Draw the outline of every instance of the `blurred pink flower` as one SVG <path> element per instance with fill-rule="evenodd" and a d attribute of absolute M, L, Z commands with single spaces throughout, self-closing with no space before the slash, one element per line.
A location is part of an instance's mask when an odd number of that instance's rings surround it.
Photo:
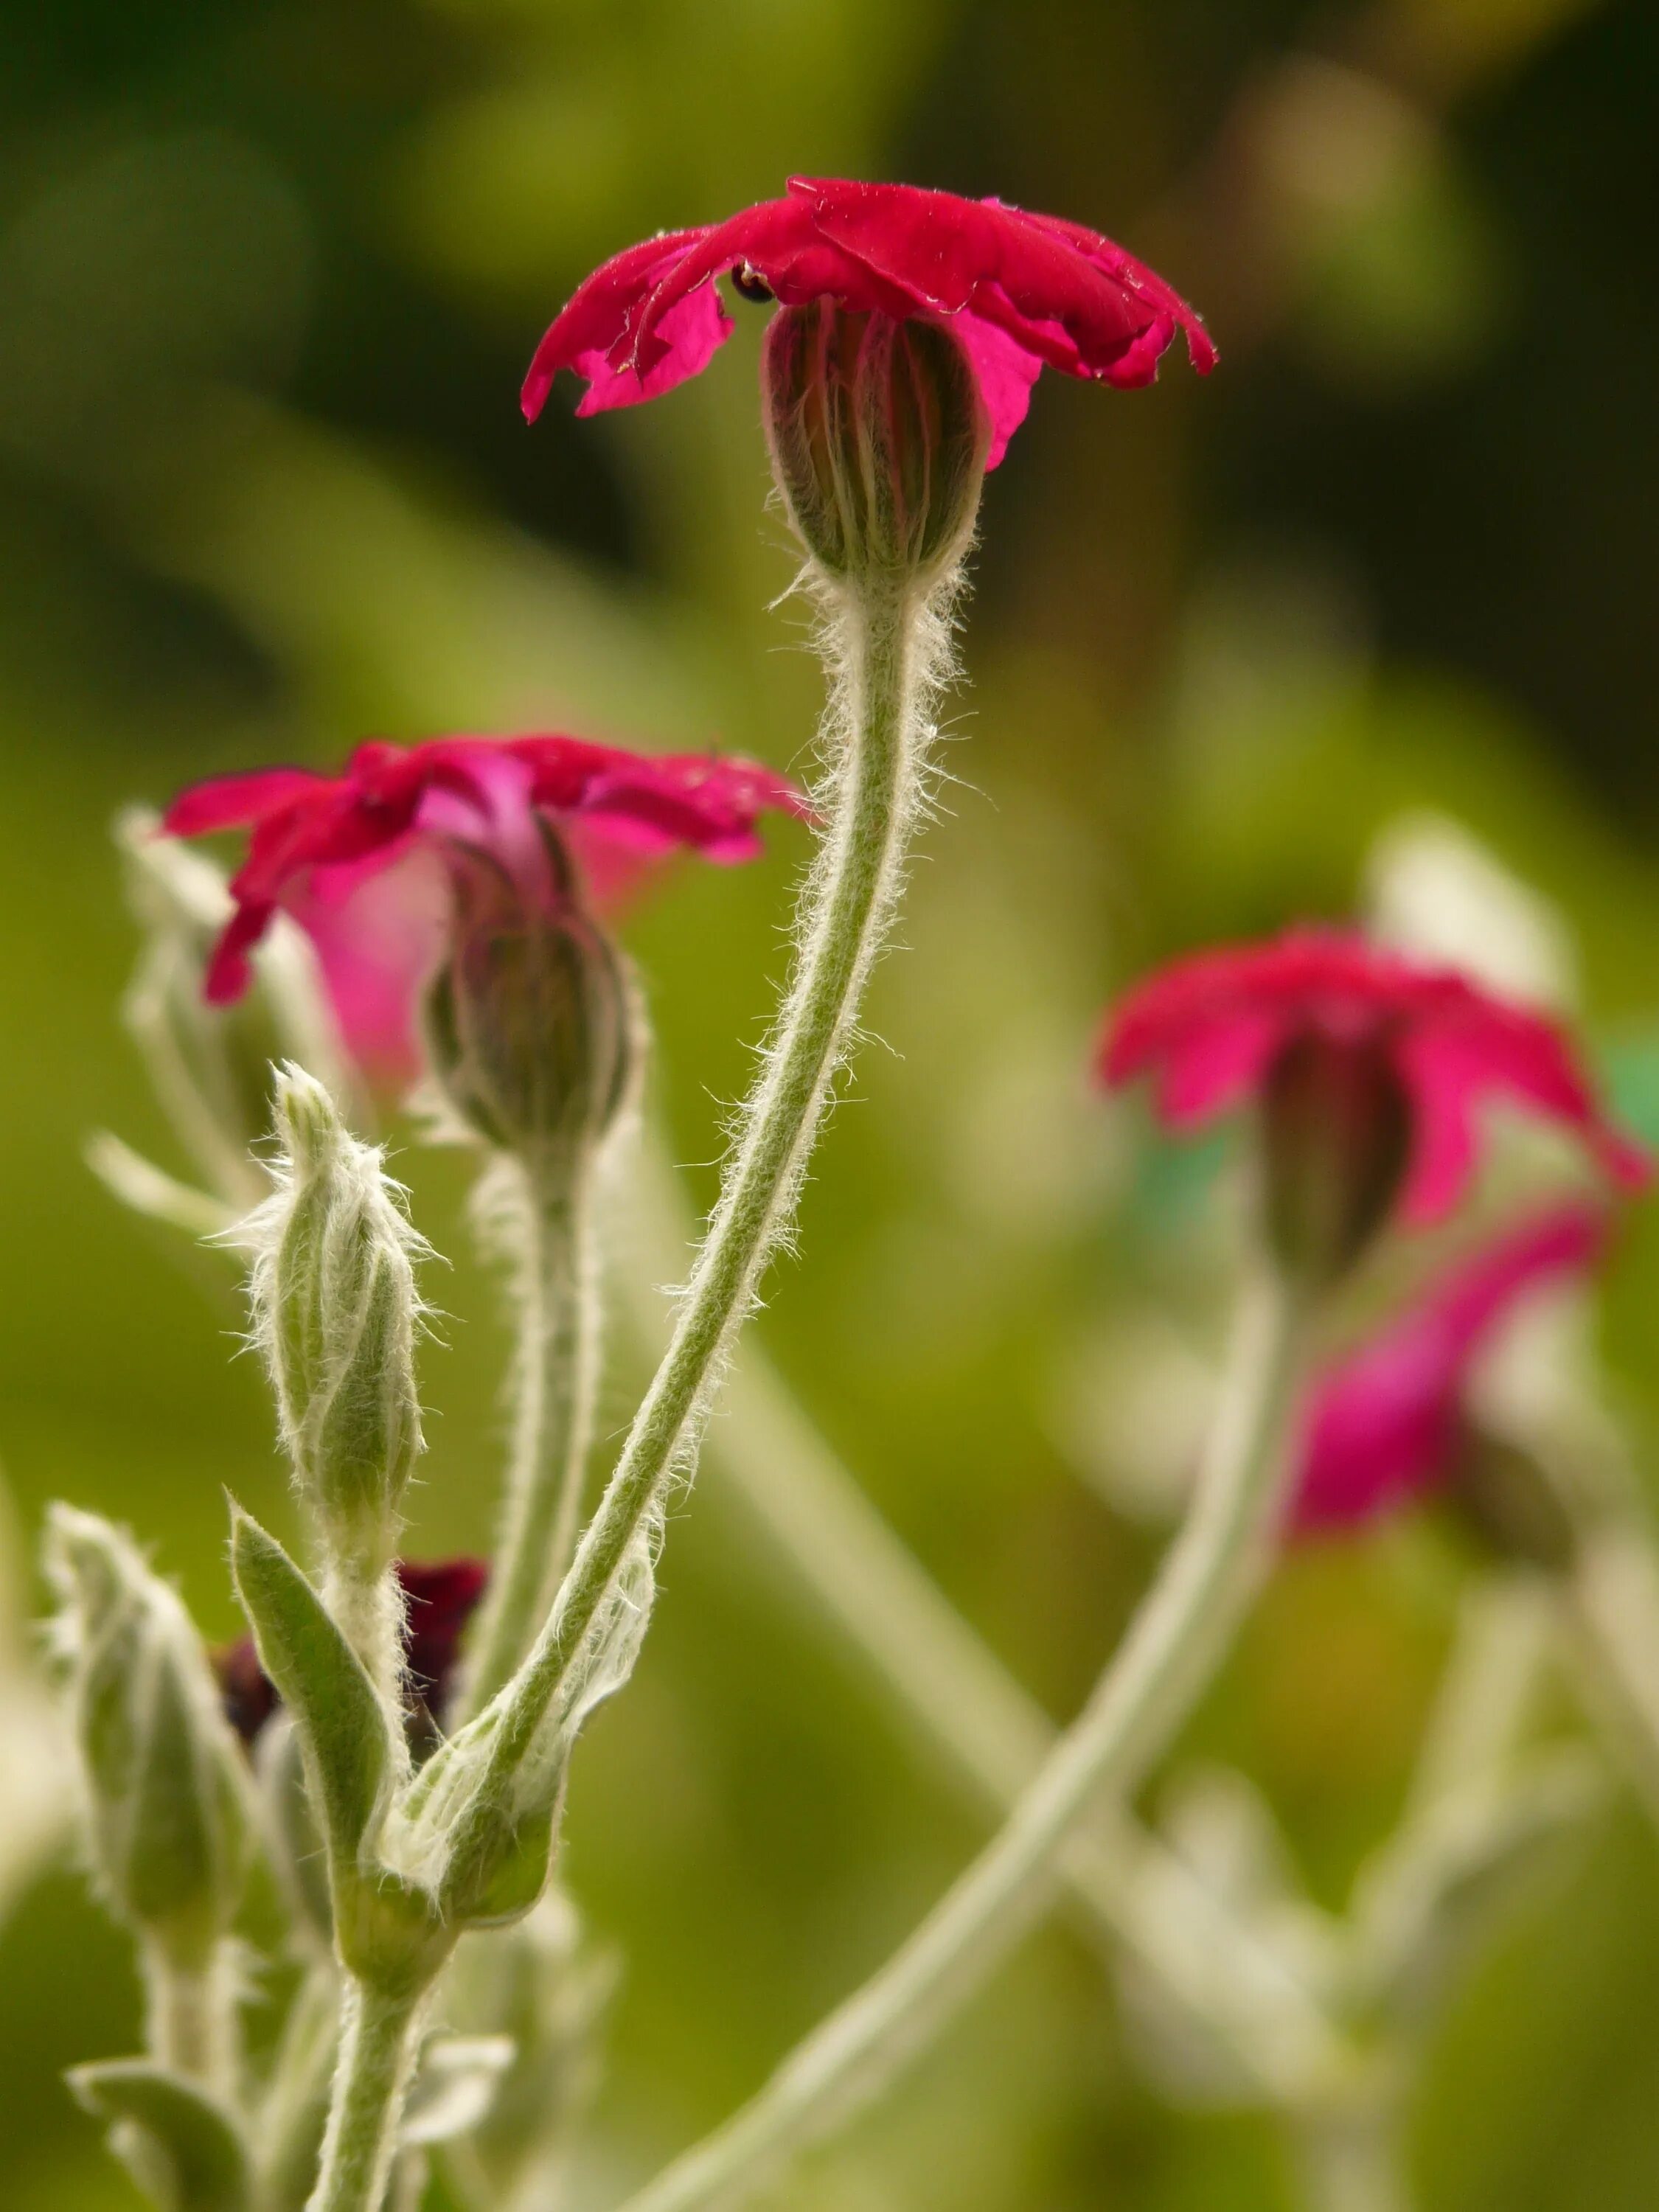
<path fill-rule="evenodd" d="M 526 417 L 537 418 L 559 369 L 573 368 L 589 383 L 578 410 L 586 415 L 655 398 L 702 370 L 734 327 L 714 280 L 728 272 L 740 292 L 795 307 L 830 296 L 851 311 L 933 321 L 954 332 L 971 360 L 994 431 L 988 465 L 995 466 L 1027 410 L 1030 389 L 1043 367 L 1127 388 L 1147 384 L 1178 330 L 1185 333 L 1191 363 L 1202 374 L 1214 368 L 1217 353 L 1199 317 L 1166 283 L 1110 240 L 1078 224 L 987 201 L 897 185 L 793 178 L 784 198 L 759 204 L 719 224 L 661 234 L 617 255 L 582 283 L 538 345 L 522 392 Z"/>
<path fill-rule="evenodd" d="M 1302 1469 L 1291 1515 L 1292 1529 L 1303 1533 L 1360 1523 L 1419 1496 L 1450 1474 L 1459 1446 L 1465 1386 L 1475 1360 L 1494 1334 L 1530 1296 L 1547 1285 L 1590 1274 L 1605 1255 L 1608 1224 L 1604 1213 L 1580 1203 L 1553 1208 L 1500 1239 L 1443 1277 L 1407 1313 L 1329 1374 L 1316 1390 L 1304 1423 Z"/>
<path fill-rule="evenodd" d="M 443 738 L 405 748 L 379 741 L 360 746 L 338 777 L 280 768 L 209 781 L 182 793 L 164 817 L 164 830 L 185 838 L 242 827 L 251 831 L 246 860 L 230 881 L 234 910 L 209 964 L 205 994 L 214 1004 L 235 1000 L 249 983 L 249 957 L 280 908 L 290 914 L 313 939 L 348 1048 L 372 1079 L 392 1084 L 417 1073 L 416 1000 L 443 951 L 450 910 L 448 848 L 482 848 L 532 900 L 545 902 L 566 895 L 544 840 L 544 826 L 556 829 L 573 854 L 589 897 L 613 906 L 666 854 L 684 848 L 725 864 L 757 854 L 757 818 L 769 807 L 804 814 L 806 801 L 790 781 L 747 760 L 693 755 L 647 757 L 556 734 L 503 738 Z"/>
<path fill-rule="evenodd" d="M 1644 1187 L 1652 1171 L 1647 1153 L 1605 1119 L 1565 1033 L 1540 1013 L 1498 1000 L 1453 970 L 1426 968 L 1352 933 L 1302 927 L 1262 944 L 1208 951 L 1174 962 L 1133 989 L 1110 1018 L 1099 1051 L 1100 1074 L 1114 1086 L 1150 1070 L 1158 1075 L 1158 1111 L 1172 1129 L 1202 1126 L 1261 1090 L 1286 1050 L 1311 1039 L 1380 1057 L 1401 1085 L 1411 1111 L 1410 1153 L 1401 1208 L 1416 1224 L 1442 1218 L 1458 1200 L 1478 1162 L 1478 1111 L 1490 1098 L 1504 1097 L 1575 1132 L 1607 1174 L 1626 1189 Z"/>

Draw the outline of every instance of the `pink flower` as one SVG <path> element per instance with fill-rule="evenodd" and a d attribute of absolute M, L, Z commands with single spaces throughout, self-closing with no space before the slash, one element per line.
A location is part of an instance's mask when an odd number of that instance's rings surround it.
<path fill-rule="evenodd" d="M 1079 225 L 1003 205 L 897 185 L 793 178 L 784 198 L 749 208 L 722 223 L 659 235 L 617 255 L 581 284 L 538 345 L 522 392 L 526 417 L 537 418 L 559 369 L 572 368 L 588 381 L 578 411 L 585 415 L 654 398 L 702 371 L 734 328 L 714 281 L 729 273 L 740 292 L 797 307 L 829 296 L 852 311 L 934 321 L 953 331 L 970 358 L 994 432 L 988 466 L 995 466 L 1027 410 L 1030 389 L 1043 367 L 1127 388 L 1148 384 L 1178 330 L 1185 333 L 1190 361 L 1201 374 L 1214 368 L 1217 353 L 1199 317 L 1160 277 L 1109 240 Z"/>
<path fill-rule="evenodd" d="M 1607 1174 L 1626 1189 L 1644 1188 L 1652 1171 L 1647 1154 L 1605 1119 L 1564 1031 L 1540 1013 L 1496 999 L 1453 970 L 1426 968 L 1350 933 L 1304 927 L 1263 944 L 1206 951 L 1173 963 L 1134 989 L 1111 1018 L 1100 1048 L 1099 1072 L 1114 1086 L 1147 1071 L 1157 1074 L 1158 1112 L 1168 1127 L 1204 1126 L 1263 1087 L 1291 1048 L 1313 1041 L 1371 1058 L 1398 1082 L 1410 1114 L 1409 1151 L 1401 1207 L 1407 1219 L 1419 1224 L 1442 1218 L 1458 1200 L 1478 1162 L 1480 1109 L 1491 1099 L 1505 1098 L 1576 1133 Z"/>
<path fill-rule="evenodd" d="M 1533 1219 L 1445 1276 L 1410 1311 L 1328 1376 L 1316 1394 L 1304 1427 L 1303 1466 L 1291 1517 L 1293 1529 L 1304 1532 L 1359 1523 L 1424 1493 L 1451 1474 L 1462 1436 L 1463 1394 L 1474 1363 L 1494 1334 L 1530 1296 L 1548 1285 L 1589 1275 L 1605 1255 L 1607 1227 L 1604 1214 L 1583 1205 L 1567 1205 Z"/>
<path fill-rule="evenodd" d="M 246 857 L 229 884 L 235 908 L 209 964 L 205 994 L 213 1004 L 234 1000 L 249 983 L 249 957 L 279 909 L 288 911 L 312 937 L 349 1049 L 371 1076 L 404 1080 L 419 1068 L 415 1018 L 418 992 L 442 955 L 449 915 L 451 848 L 481 848 L 532 898 L 545 902 L 562 896 L 543 833 L 551 824 L 574 849 L 590 896 L 611 904 L 667 853 L 688 848 L 720 864 L 744 860 L 757 853 L 757 817 L 769 807 L 804 813 L 805 800 L 788 781 L 747 760 L 690 755 L 647 757 L 557 734 L 505 738 L 445 738 L 405 748 L 380 741 L 362 745 L 336 778 L 302 769 L 274 769 L 210 781 L 183 793 L 164 817 L 163 830 L 185 838 L 242 827 L 251 831 Z"/>

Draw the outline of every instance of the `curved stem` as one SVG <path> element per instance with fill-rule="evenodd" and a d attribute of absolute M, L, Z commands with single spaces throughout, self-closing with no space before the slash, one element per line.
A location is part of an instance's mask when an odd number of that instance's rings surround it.
<path fill-rule="evenodd" d="M 982 1806 L 1005 1817 L 1052 1749 L 1059 1732 L 1048 1715 L 951 1604 L 879 1513 L 750 1337 L 726 1387 L 727 1417 L 712 1430 L 705 1449 L 712 1469 L 735 1489 L 826 1621 L 865 1662 L 883 1696 Z M 1082 1929 L 1109 1952 L 1123 1946 L 1194 2020 L 1224 2043 L 1234 2063 L 1269 2100 L 1285 2105 L 1352 2069 L 1344 2033 L 1291 1965 L 1125 1809 L 1105 1803 L 1067 1840 L 1058 1863 Z M 659 1147 L 651 1146 L 629 1180 L 642 1189 L 632 1281 L 641 1335 L 658 1323 L 656 1285 L 672 1263 L 668 1228 L 679 1210 L 672 1170 Z"/>
<path fill-rule="evenodd" d="M 1191 1513 L 1121 1645 L 1077 1721 L 1064 1733 L 997 1837 L 890 1960 L 799 2045 L 748 2106 L 629 2200 L 624 2212 L 683 2212 L 741 2198 L 796 2148 L 825 2134 L 878 2093 L 951 2011 L 976 1989 L 1043 1909 L 1060 1851 L 1097 1792 L 1127 1790 L 1189 1711 L 1224 1653 L 1269 1559 L 1282 1502 L 1285 1433 L 1302 1370 L 1304 1304 L 1279 1279 L 1252 1283 L 1243 1303 L 1222 1407 Z"/>
<path fill-rule="evenodd" d="M 488 1774 L 453 1841 L 456 1863 L 466 1863 L 473 1820 L 484 1831 L 565 1680 L 581 1658 L 588 1632 L 620 1585 L 638 1540 L 654 1528 L 675 1476 L 692 1465 L 709 1402 L 733 1337 L 757 1298 L 762 1272 L 786 1226 L 835 1073 L 847 1050 L 866 981 L 897 896 L 906 844 L 917 811 L 921 758 L 928 734 L 921 708 L 933 673 L 927 645 L 937 620 L 928 605 L 896 583 L 840 599 L 831 613 L 830 659 L 839 675 L 830 711 L 830 738 L 843 748 L 829 797 L 829 822 L 804 896 L 797 967 L 666 1351 L 635 1417 L 617 1464 L 532 1655 L 481 1720 L 491 1726 Z"/>
<path fill-rule="evenodd" d="M 417 2052 L 426 1992 L 379 1991 L 355 1980 L 348 1984 L 343 2007 L 339 2060 L 318 2181 L 307 2204 L 307 2212 L 381 2212 L 396 2152 L 398 2126 Z"/>
<path fill-rule="evenodd" d="M 1598 1522 L 1585 1530 L 1571 1569 L 1558 1585 L 1559 1601 L 1584 1697 L 1655 1821 L 1659 1823 L 1659 1557 L 1646 1530 L 1632 1516 L 1619 1516 Z"/>
<path fill-rule="evenodd" d="M 544 1164 L 508 1158 L 498 1165 L 516 1182 L 506 1226 L 519 1247 L 514 1297 L 521 1328 L 516 1357 L 514 1431 L 498 1541 L 458 1723 L 489 1701 L 524 1656 L 568 1565 L 577 1531 L 599 1369 L 599 1322 L 592 1220 L 592 1167 L 580 1152 L 575 1158 Z"/>

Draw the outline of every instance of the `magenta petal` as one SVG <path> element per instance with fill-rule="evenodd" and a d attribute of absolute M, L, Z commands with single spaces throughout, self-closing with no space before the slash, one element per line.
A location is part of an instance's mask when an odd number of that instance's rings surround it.
<path fill-rule="evenodd" d="M 1428 1487 L 1443 1470 L 1456 1437 L 1456 1389 L 1462 1370 L 1458 1352 L 1435 1311 L 1416 1314 L 1358 1354 L 1326 1382 L 1316 1396 L 1305 1425 L 1303 1468 L 1293 1510 L 1293 1526 L 1301 1530 L 1351 1524 L 1372 1517 Z"/>
<path fill-rule="evenodd" d="M 246 826 L 312 794 L 324 780 L 310 770 L 276 768 L 213 779 L 188 788 L 173 800 L 162 817 L 161 829 L 166 834 L 188 838 Z"/>
<path fill-rule="evenodd" d="M 1304 1460 L 1291 1523 L 1300 1532 L 1358 1523 L 1425 1492 L 1449 1471 L 1460 1435 L 1462 1394 L 1474 1360 L 1493 1333 L 1528 1297 L 1549 1284 L 1589 1274 L 1607 1249 L 1607 1222 L 1601 1212 L 1577 1203 L 1550 1210 L 1494 1243 L 1449 1273 L 1404 1316 L 1328 1376 L 1314 1396 L 1304 1426 Z"/>
<path fill-rule="evenodd" d="M 249 954 L 266 932 L 275 910 L 270 904 L 246 902 L 238 907 L 225 927 L 210 957 L 204 983 L 204 995 L 208 1004 L 221 1006 L 235 1002 L 247 988 L 252 976 Z"/>
<path fill-rule="evenodd" d="M 442 955 L 451 910 L 447 870 L 434 848 L 410 847 L 392 866 L 367 872 L 345 869 L 313 871 L 284 901 L 288 910 L 312 941 L 340 1036 L 352 1059 L 377 1088 L 405 1090 L 419 1074 L 422 1064 L 418 1012 L 422 993 Z"/>
<path fill-rule="evenodd" d="M 580 357 L 574 365 L 591 380 L 576 411 L 581 416 L 654 398 L 701 372 L 734 328 L 712 280 L 679 299 L 658 319 L 653 331 L 661 348 L 643 374 L 631 363 L 615 368 L 599 350 Z"/>
<path fill-rule="evenodd" d="M 1241 1101 L 1256 1086 L 1277 1049 L 1282 1031 L 1280 1022 L 1269 1014 L 1241 1013 L 1228 1022 L 1195 1030 L 1172 1045 L 1164 1063 L 1158 1095 L 1160 1116 L 1171 1128 L 1189 1128 L 1211 1120 Z"/>
<path fill-rule="evenodd" d="M 585 280 L 544 336 L 532 359 L 520 396 L 525 418 L 533 422 L 543 409 L 558 370 L 570 368 L 591 374 L 586 364 L 594 358 L 602 360 L 629 325 L 629 319 L 662 276 L 702 233 L 696 229 L 656 236 L 618 254 Z"/>
<path fill-rule="evenodd" d="M 1033 388 L 1043 362 L 1002 330 L 970 312 L 943 324 L 958 341 L 970 360 L 992 428 L 992 439 L 986 463 L 988 471 L 1000 464 L 1012 437 L 1026 416 Z"/>

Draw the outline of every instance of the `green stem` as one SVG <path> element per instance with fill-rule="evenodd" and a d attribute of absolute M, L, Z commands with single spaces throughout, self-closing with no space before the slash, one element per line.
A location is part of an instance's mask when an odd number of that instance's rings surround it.
<path fill-rule="evenodd" d="M 235 2093 L 240 2058 L 234 1960 L 228 1945 L 215 1941 L 197 1955 L 179 1955 L 159 1942 L 146 1944 L 143 1962 L 146 2001 L 146 2047 L 162 2066 L 229 2100 Z"/>
<path fill-rule="evenodd" d="M 1659 1559 L 1646 1530 L 1631 1515 L 1595 1522 L 1582 1536 L 1572 1568 L 1558 1586 L 1564 1620 L 1584 1698 L 1655 1820 L 1659 1823 Z"/>
<path fill-rule="evenodd" d="M 1391 2099 L 1375 2107 L 1367 2105 L 1314 2113 L 1305 2118 L 1298 2130 L 1297 2143 L 1304 2198 L 1310 2212 L 1410 2212 L 1411 2199 L 1403 2174 L 1397 2137 L 1388 2110 Z"/>
<path fill-rule="evenodd" d="M 691 1468 L 710 1400 L 734 1335 L 757 1299 L 763 1268 L 785 1228 L 834 1077 L 850 1042 L 860 1000 L 899 890 L 905 848 L 917 809 L 931 610 L 897 583 L 839 601 L 832 617 L 839 681 L 830 710 L 832 738 L 842 744 L 826 830 L 802 901 L 801 939 L 795 971 L 667 1350 L 639 1409 L 611 1478 L 532 1654 L 489 1710 L 489 1771 L 453 1840 L 453 1863 L 465 1868 L 501 1816 L 501 1808 L 550 1706 L 582 1656 L 590 1629 L 618 1589 L 638 1539 L 659 1516 L 674 1477 Z"/>
<path fill-rule="evenodd" d="M 477 1632 L 468 1684 L 456 1716 L 460 1722 L 489 1701 L 523 1658 L 569 1564 L 578 1526 L 599 1373 L 599 1321 L 592 1241 L 591 1163 L 580 1156 L 547 1165 L 504 1159 L 499 1166 L 519 1182 L 508 1222 L 520 1246 L 515 1298 L 521 1327 L 516 1365 L 514 1431 L 501 1526 L 488 1596 Z"/>
<path fill-rule="evenodd" d="M 354 1980 L 348 1984 L 343 2010 L 340 2052 L 319 2177 L 306 2212 L 381 2212 L 397 2148 L 398 2127 L 418 2049 L 425 1991 L 383 1991 Z"/>
<path fill-rule="evenodd" d="M 939 1590 L 817 1431 L 751 1337 L 727 1385 L 727 1417 L 713 1429 L 705 1449 L 712 1468 L 735 1488 L 825 1620 L 865 1661 L 880 1692 L 983 1806 L 1004 1818 L 1052 1750 L 1059 1733 L 1048 1715 Z M 1123 1945 L 1195 2021 L 1224 2043 L 1234 2062 L 1270 2101 L 1285 2104 L 1352 2071 L 1352 2055 L 1336 2023 L 1280 1954 L 1231 1912 L 1187 1865 L 1118 1806 L 1104 1805 L 1068 1839 L 1058 1863 L 1085 1931 L 1109 1952 Z M 632 1181 L 644 1183 L 633 1282 L 641 1334 L 657 1323 L 655 1286 L 672 1263 L 666 1227 L 679 1212 L 672 1169 L 654 1146 Z"/>
<path fill-rule="evenodd" d="M 1474 1579 L 1462 1595 L 1452 1644 L 1423 1735 L 1409 1790 L 1406 1821 L 1430 1815 L 1443 1801 L 1496 1782 L 1512 1761 L 1539 1694 L 1550 1642 L 1550 1607 L 1535 1574 L 1500 1568 Z"/>
<path fill-rule="evenodd" d="M 301 2212 L 315 2178 L 325 2129 L 339 2028 L 340 1985 L 331 1963 L 313 1965 L 291 2002 L 258 2119 L 256 2201 L 258 2212 Z"/>
<path fill-rule="evenodd" d="M 1276 1278 L 1252 1284 L 1243 1303 L 1221 1409 L 1190 1515 L 1121 1645 L 1077 1721 L 1063 1735 L 995 1838 L 890 1961 L 800 2044 L 747 2107 L 629 2200 L 624 2212 L 683 2212 L 741 2199 L 795 2149 L 828 2132 L 878 2094 L 954 2008 L 972 1994 L 1043 1910 L 1061 1851 L 1097 1793 L 1127 1791 L 1186 1717 L 1218 1663 L 1271 1557 L 1286 1474 L 1285 1436 L 1304 1365 L 1304 1302 Z"/>
<path fill-rule="evenodd" d="M 404 1744 L 404 1601 L 394 1565 L 386 1558 L 390 1544 L 356 1545 L 349 1540 L 331 1543 L 321 1580 L 320 1594 L 327 1611 L 362 1662 L 385 1709 L 390 1741 L 401 1751 Z"/>

